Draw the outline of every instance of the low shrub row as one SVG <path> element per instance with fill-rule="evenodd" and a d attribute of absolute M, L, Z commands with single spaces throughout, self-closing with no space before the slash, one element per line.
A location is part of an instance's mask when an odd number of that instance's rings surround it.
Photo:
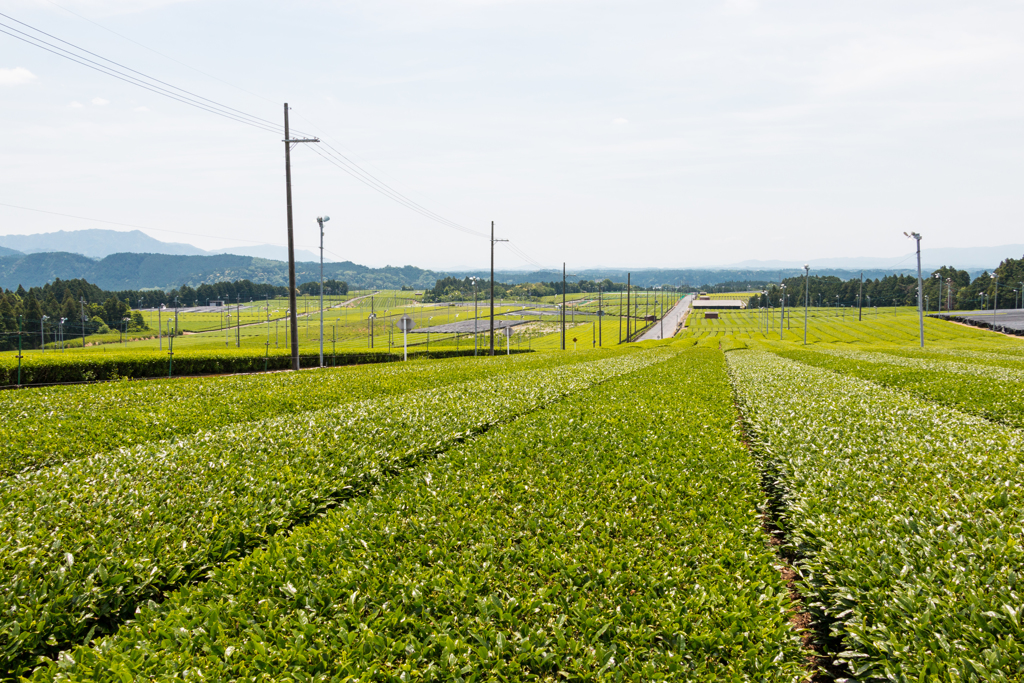
<path fill-rule="evenodd" d="M 381 481 L 494 426 L 594 384 L 664 359 L 669 352 L 654 350 L 550 369 L 530 370 L 477 381 L 223 427 L 171 443 L 146 444 L 39 470 L 9 480 L 0 495 L 0 554 L 4 559 L 0 576 L 0 611 L 7 616 L 0 624 L 0 666 L 10 673 L 20 673 L 37 656 L 115 628 L 145 600 L 161 598 L 167 589 L 204 577 L 211 567 L 244 554 L 281 531 L 318 516 L 342 500 L 364 493 Z"/>
<path fill-rule="evenodd" d="M 772 350 L 781 356 L 810 365 L 857 377 L 909 392 L 926 399 L 936 401 L 970 413 L 1018 427 L 1024 427 L 1024 396 L 1021 392 L 1024 369 L 935 358 L 920 358 L 842 348 L 826 348 L 807 350 L 775 344 Z"/>
<path fill-rule="evenodd" d="M 147 350 L 125 351 L 46 352 L 26 354 L 19 363 L 16 355 L 0 354 L 0 387 L 27 386 L 112 380 L 123 378 L 143 378 L 257 372 L 268 370 L 286 370 L 291 368 L 290 352 L 278 350 L 267 355 L 246 349 L 204 350 L 190 350 L 174 351 L 173 361 L 167 352 Z M 399 361 L 403 359 L 403 353 L 384 350 L 345 350 L 325 356 L 325 364 L 338 366 Z M 419 350 L 408 352 L 409 359 L 442 358 L 474 355 L 472 351 L 443 348 L 431 351 Z M 319 367 L 319 354 L 305 352 L 300 355 L 300 366 L 306 368 Z"/>
<path fill-rule="evenodd" d="M 797 557 L 803 593 L 818 623 L 830 629 L 820 643 L 824 655 L 847 666 L 852 680 L 919 681 L 1020 681 L 1024 656 L 1024 622 L 1020 608 L 1021 576 L 1024 554 L 1020 533 L 1024 510 L 1024 432 L 864 380 L 787 360 L 769 353 L 735 352 L 727 354 L 738 398 L 756 450 L 775 492 L 788 548 Z"/>
<path fill-rule="evenodd" d="M 73 650 L 35 673 L 38 681 L 217 680 L 386 681 L 806 681 L 798 638 L 790 622 L 790 601 L 759 522 L 757 470 L 737 440 L 731 394 L 721 353 L 691 349 L 667 362 L 614 379 L 493 430 L 434 459 L 286 537 L 277 537 L 254 555 L 210 572 L 209 580 L 177 591 L 160 604 L 148 604 L 117 634 Z"/>
<path fill-rule="evenodd" d="M 85 456 L 164 439 L 181 438 L 204 429 L 286 413 L 307 411 L 351 401 L 448 385 L 517 370 L 555 366 L 581 360 L 569 354 L 524 354 L 516 356 L 480 357 L 353 367 L 321 372 L 254 374 L 137 382 L 120 381 L 0 392 L 0 444 L 0 477 Z M 596 359 L 616 352 L 586 352 L 583 358 Z"/>

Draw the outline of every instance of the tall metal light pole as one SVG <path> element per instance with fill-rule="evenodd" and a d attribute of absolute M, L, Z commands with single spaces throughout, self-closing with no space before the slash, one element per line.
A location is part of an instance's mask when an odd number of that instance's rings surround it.
<path fill-rule="evenodd" d="M 917 266 L 918 272 L 918 305 L 919 317 L 920 345 L 922 349 L 924 346 L 923 317 L 923 285 L 921 273 L 921 266 L 920 243 L 923 236 L 916 232 L 904 233 L 906 237 L 916 239 Z"/>
<path fill-rule="evenodd" d="M 293 144 L 319 142 L 318 138 L 304 139 L 291 139 L 289 132 L 289 109 L 288 104 L 284 102 L 284 133 L 286 181 L 287 233 L 289 272 L 290 329 L 291 335 L 292 369 L 296 371 L 300 369 L 297 311 L 295 292 L 295 267 L 291 181 L 290 160 L 290 151 Z"/>
<path fill-rule="evenodd" d="M 41 334 L 41 351 L 45 353 L 45 321 L 50 317 L 43 315 L 40 320 Z"/>
<path fill-rule="evenodd" d="M 998 305 L 998 277 L 997 273 L 993 271 L 991 275 L 994 285 L 994 297 L 993 320 L 993 325 L 995 324 L 996 316 Z"/>
<path fill-rule="evenodd" d="M 941 314 L 942 294 L 942 288 L 943 282 L 940 273 L 934 273 L 933 277 L 939 281 L 940 290 L 939 292 L 938 301 L 937 312 Z"/>
<path fill-rule="evenodd" d="M 861 271 L 860 278 L 860 282 L 858 296 L 858 304 L 859 310 L 858 317 L 858 321 L 862 321 L 862 313 L 863 291 L 863 271 Z"/>
<path fill-rule="evenodd" d="M 477 356 L 478 332 L 478 306 L 477 285 L 479 278 L 475 276 L 471 276 L 470 278 L 473 284 L 474 290 L 474 356 Z"/>
<path fill-rule="evenodd" d="M 561 350 L 566 350 L 566 331 L 565 327 L 566 323 L 565 317 L 566 297 L 566 266 L 564 261 L 563 264 L 562 302 L 561 313 Z"/>
<path fill-rule="evenodd" d="M 489 355 L 494 356 L 494 246 L 495 242 L 506 242 L 509 240 L 496 240 L 494 236 L 494 221 L 492 221 L 491 230 L 491 236 L 490 253 L 491 259 L 490 282 L 490 316 Z"/>
<path fill-rule="evenodd" d="M 323 251 L 324 229 L 323 224 L 330 220 L 329 216 L 317 217 L 320 233 L 320 292 L 319 296 L 320 302 L 320 328 L 319 363 L 321 368 L 324 367 L 324 353 L 323 349 L 324 333 L 323 276 Z"/>
<path fill-rule="evenodd" d="M 780 286 L 781 294 L 780 303 L 781 301 L 780 316 L 780 341 L 783 340 L 784 331 L 785 313 L 785 292 L 786 284 L 781 282 Z"/>
<path fill-rule="evenodd" d="M 808 318 L 809 296 L 809 264 L 804 264 L 805 274 L 805 308 L 804 331 L 804 345 L 808 344 L 807 343 Z"/>

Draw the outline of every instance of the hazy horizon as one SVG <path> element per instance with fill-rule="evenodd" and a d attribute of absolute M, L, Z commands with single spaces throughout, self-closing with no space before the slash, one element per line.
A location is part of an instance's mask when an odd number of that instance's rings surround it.
<path fill-rule="evenodd" d="M 1020 66 L 1024 65 L 1024 6 L 1002 5 L 778 2 L 739 0 L 706 3 L 467 0 L 285 5 L 234 0 L 67 0 L 60 6 L 37 0 L 14 0 L 5 11 L 20 21 L 198 95 L 277 123 L 290 101 L 293 129 L 322 137 L 330 146 L 297 145 L 293 154 L 296 247 L 317 250 L 317 215 L 331 215 L 324 242 L 331 258 L 375 266 L 411 262 L 441 270 L 487 267 L 487 240 L 440 225 L 370 189 L 316 153 L 343 153 L 413 202 L 482 234 L 495 219 L 498 237 L 514 240 L 496 250 L 497 269 L 616 263 L 635 268 L 682 267 L 760 260 L 807 261 L 855 253 L 898 258 L 914 248 L 903 231 L 923 232 L 925 249 L 1016 243 L 1022 200 L 1016 183 L 1022 167 Z M 285 242 L 283 146 L 279 135 L 197 110 L 4 36 L 0 83 L 6 129 L 0 213 L 4 235 L 112 225 L 14 208 L 18 206 L 136 227 L 162 242 L 190 242 L 205 250 Z"/>

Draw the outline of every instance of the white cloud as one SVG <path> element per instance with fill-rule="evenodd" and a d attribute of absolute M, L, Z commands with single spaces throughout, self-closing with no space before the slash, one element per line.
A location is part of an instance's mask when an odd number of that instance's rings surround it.
<path fill-rule="evenodd" d="M 74 101 L 69 104 L 69 108 L 82 108 L 84 105 L 77 101 Z"/>
<path fill-rule="evenodd" d="M 628 124 L 628 119 L 622 118 L 614 118 L 613 123 L 617 125 L 621 125 Z"/>
<path fill-rule="evenodd" d="M 97 97 L 91 101 L 93 105 L 99 106 L 103 106 L 109 104 L 109 101 L 105 99 Z"/>
<path fill-rule="evenodd" d="M 150 111 L 148 107 L 143 106 L 139 106 L 134 108 L 134 111 L 139 112 L 146 112 Z"/>
<path fill-rule="evenodd" d="M 9 85 L 11 86 L 29 83 L 36 79 L 36 76 L 26 69 L 21 67 L 17 67 L 12 69 L 0 68 L 0 85 Z"/>

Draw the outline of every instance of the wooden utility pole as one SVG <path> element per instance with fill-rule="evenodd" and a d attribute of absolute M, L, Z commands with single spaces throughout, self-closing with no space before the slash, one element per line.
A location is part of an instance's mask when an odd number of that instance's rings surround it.
<path fill-rule="evenodd" d="M 287 232 L 288 254 L 290 321 L 292 364 L 292 370 L 300 370 L 299 346 L 295 289 L 296 285 L 295 278 L 294 238 L 291 183 L 290 156 L 291 144 L 304 142 L 319 142 L 318 138 L 290 140 L 288 104 L 284 102 L 284 132 L 286 179 Z"/>

